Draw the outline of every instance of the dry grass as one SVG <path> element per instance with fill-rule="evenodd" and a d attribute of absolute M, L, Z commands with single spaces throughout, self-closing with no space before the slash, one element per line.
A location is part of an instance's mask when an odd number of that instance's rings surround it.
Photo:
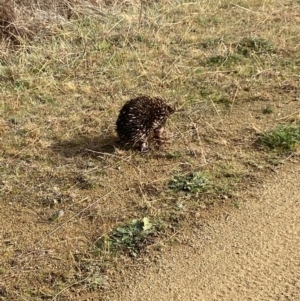
<path fill-rule="evenodd" d="M 268 169 L 268 153 L 255 150 L 252 144 L 257 134 L 271 128 L 278 123 L 299 121 L 299 74 L 300 68 L 299 1 L 230 1 L 156 1 L 152 2 L 126 1 L 46 1 L 15 1 L 11 3 L 15 13 L 13 36 L 19 41 L 16 46 L 7 35 L 3 38 L 0 50 L 0 76 L 1 110 L 0 116 L 1 150 L 0 165 L 2 177 L 0 184 L 0 300 L 86 300 L 90 297 L 101 298 L 100 288 L 109 287 L 109 276 L 114 262 L 112 254 L 95 252 L 95 242 L 115 228 L 137 218 L 147 217 L 165 224 L 166 238 L 181 225 L 189 226 L 199 210 L 206 210 L 210 203 L 222 203 L 227 199 L 229 204 L 235 204 L 238 190 L 255 184 L 254 175 L 260 170 Z M 118 111 L 124 102 L 137 94 L 161 95 L 177 105 L 179 110 L 168 122 L 171 143 L 161 150 L 154 150 L 144 155 L 118 147 L 114 128 Z M 198 196 L 177 195 L 168 190 L 168 182 L 177 174 L 187 174 L 202 171 L 213 187 Z M 267 106 L 272 106 L 271 114 L 263 114 Z"/>

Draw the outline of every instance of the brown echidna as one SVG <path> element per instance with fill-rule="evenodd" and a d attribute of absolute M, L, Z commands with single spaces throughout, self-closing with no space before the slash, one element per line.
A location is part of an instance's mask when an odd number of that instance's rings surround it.
<path fill-rule="evenodd" d="M 130 144 L 138 148 L 142 152 L 148 151 L 148 138 L 153 130 L 154 137 L 161 142 L 163 138 L 164 128 L 167 119 L 175 110 L 172 106 L 168 105 L 163 98 L 158 97 L 140 96 L 128 101 L 121 109 L 116 124 L 116 129 L 121 142 L 125 144 Z"/>

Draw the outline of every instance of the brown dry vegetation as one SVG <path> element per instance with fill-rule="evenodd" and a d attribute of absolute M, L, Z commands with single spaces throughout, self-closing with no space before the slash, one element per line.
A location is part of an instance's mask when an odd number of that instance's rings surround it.
<path fill-rule="evenodd" d="M 124 269 L 129 259 L 97 248 L 96 242 L 117 227 L 135 218 L 149 217 L 151 221 L 164 225 L 145 251 L 151 256 L 176 238 L 176 231 L 193 223 L 194 219 L 210 214 L 220 206 L 237 207 L 243 189 L 257 184 L 282 161 L 282 157 L 259 148 L 254 144 L 258 134 L 279 124 L 299 123 L 300 39 L 300 2 L 295 0 L 283 1 L 153 1 L 74 1 L 28 1 L 11 1 L 15 16 L 1 21 L 3 35 L 0 51 L 0 85 L 1 89 L 0 128 L 1 135 L 0 228 L 0 300 L 99 300 L 114 279 L 114 265 Z M 160 95 L 177 104 L 178 111 L 169 121 L 170 143 L 163 149 L 153 150 L 145 155 L 118 147 L 115 131 L 115 122 L 119 109 L 125 101 L 138 94 Z M 167 183 L 176 174 L 183 174 L 201 171 L 211 184 L 207 192 L 190 197 L 168 191 Z M 3 22 L 13 22 L 13 32 L 3 32 Z M 0 14 L 8 3 L 2 1 Z"/>

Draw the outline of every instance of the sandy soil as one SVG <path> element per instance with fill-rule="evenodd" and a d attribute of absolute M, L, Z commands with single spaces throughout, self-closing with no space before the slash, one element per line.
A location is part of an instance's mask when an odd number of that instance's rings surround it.
<path fill-rule="evenodd" d="M 165 253 L 157 264 L 141 269 L 134 269 L 126 276 L 121 288 L 115 291 L 109 300 L 137 300 L 150 301 L 160 300 L 268 300 L 300 300 L 300 165 L 294 162 L 286 164 L 279 172 L 269 177 L 262 187 L 258 187 L 253 191 L 245 192 L 248 196 L 239 209 L 231 212 L 227 215 L 220 211 L 221 219 L 205 223 L 185 236 L 188 243 L 173 247 L 170 251 Z"/>

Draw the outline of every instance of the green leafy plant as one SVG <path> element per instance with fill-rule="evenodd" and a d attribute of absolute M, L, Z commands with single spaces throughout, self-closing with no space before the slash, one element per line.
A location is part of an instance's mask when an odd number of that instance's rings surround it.
<path fill-rule="evenodd" d="M 208 180 L 199 172 L 193 172 L 186 175 L 175 175 L 168 185 L 169 189 L 170 189 L 176 192 L 182 191 L 188 193 L 197 193 L 205 190 L 208 186 Z"/>
<path fill-rule="evenodd" d="M 152 243 L 155 233 L 161 229 L 160 225 L 151 223 L 148 217 L 145 217 L 141 219 L 135 219 L 127 224 L 123 225 L 112 231 L 106 236 L 97 241 L 96 246 L 101 250 L 105 250 L 109 252 L 128 252 L 132 256 L 136 257 L 138 253 L 148 245 Z"/>
<path fill-rule="evenodd" d="M 281 152 L 291 152 L 296 149 L 297 144 L 300 140 L 300 125 L 281 125 L 283 126 L 278 126 L 278 127 L 263 134 L 260 138 L 260 142 L 265 146 L 266 146 L 271 149 L 274 149 Z"/>

